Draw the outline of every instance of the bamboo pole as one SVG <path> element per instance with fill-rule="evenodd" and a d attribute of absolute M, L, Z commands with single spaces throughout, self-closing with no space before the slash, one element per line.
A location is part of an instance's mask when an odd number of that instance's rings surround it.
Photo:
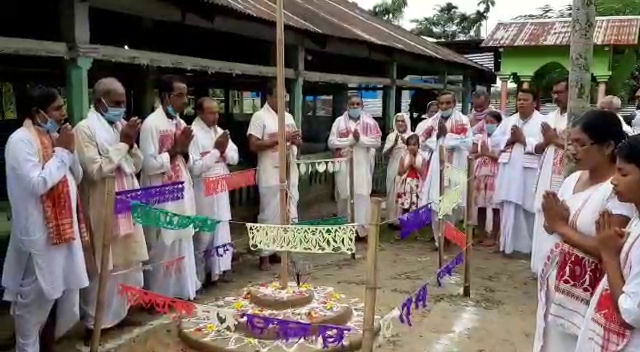
<path fill-rule="evenodd" d="M 100 263 L 98 289 L 96 301 L 94 325 L 90 348 L 90 352 L 98 352 L 100 344 L 102 324 L 104 316 L 105 307 L 106 289 L 108 284 L 110 273 L 108 268 L 111 255 L 111 241 L 113 233 L 113 227 L 115 200 L 115 178 L 106 178 L 105 191 L 105 205 L 103 221 L 101 258 Z M 89 219 L 86 219 L 86 226 L 91 226 Z"/>
<path fill-rule="evenodd" d="M 355 167 L 354 160 L 355 162 L 354 153 L 354 148 L 350 148 L 348 157 L 349 165 L 348 163 L 349 171 L 349 215 L 349 223 L 355 223 L 355 184 L 354 180 L 355 172 Z M 351 254 L 351 258 L 355 260 L 356 256 L 357 247 L 356 250 Z"/>
<path fill-rule="evenodd" d="M 469 156 L 467 160 L 467 172 L 466 197 L 465 220 L 466 246 L 464 249 L 464 272 L 463 280 L 464 284 L 463 289 L 463 295 L 466 297 L 470 297 L 471 292 L 470 283 L 470 256 L 472 248 L 473 238 L 473 231 L 474 227 L 472 223 L 473 213 L 473 190 L 474 160 L 472 156 Z"/>
<path fill-rule="evenodd" d="M 374 196 L 371 200 L 371 207 L 370 230 L 368 238 L 367 257 L 367 263 L 364 307 L 363 336 L 363 340 L 362 351 L 369 352 L 373 351 L 375 336 L 375 310 L 377 290 L 377 260 L 379 236 L 380 218 L 380 211 L 382 199 Z"/>
<path fill-rule="evenodd" d="M 279 141 L 278 140 L 279 163 L 280 199 L 280 223 L 283 225 L 289 225 L 288 210 L 289 212 L 288 201 L 287 166 L 288 162 L 286 138 L 285 101 L 285 78 L 284 55 L 285 44 L 284 41 L 284 31 L 283 12 L 284 0 L 276 0 L 276 67 L 277 105 Z M 289 280 L 288 269 L 288 252 L 281 252 L 280 281 L 280 285 L 282 289 L 287 289 Z"/>
<path fill-rule="evenodd" d="M 438 233 L 434 235 L 438 244 L 438 267 L 440 270 L 443 266 L 444 256 L 444 224 L 445 218 L 438 218 Z M 438 153 L 440 167 L 439 168 L 439 195 L 440 197 L 444 194 L 445 190 L 445 172 L 444 174 L 445 166 L 445 154 L 446 152 L 444 146 L 439 145 Z"/>

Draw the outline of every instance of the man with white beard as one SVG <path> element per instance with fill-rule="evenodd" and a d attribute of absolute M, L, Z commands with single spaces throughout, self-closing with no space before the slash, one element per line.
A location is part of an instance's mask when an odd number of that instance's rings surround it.
<path fill-rule="evenodd" d="M 189 146 L 193 137 L 192 130 L 180 117 L 188 104 L 187 86 L 181 78 L 171 75 L 162 77 L 158 91 L 159 91 L 161 105 L 143 121 L 140 133 L 140 149 L 144 156 L 141 178 L 141 186 L 157 186 L 182 181 L 184 185 L 184 199 L 154 206 L 174 213 L 191 216 L 196 214 L 193 186 L 187 163 L 189 159 Z M 151 270 L 145 272 L 145 286 L 150 290 L 166 296 L 190 300 L 194 299 L 197 291 L 201 286 L 196 273 L 193 239 L 194 231 L 193 226 L 180 230 L 171 230 L 152 227 L 145 228 L 146 239 L 150 249 L 149 254 L 151 263 L 162 262 L 184 257 L 178 264 L 180 269 L 168 271 L 164 265 L 157 265 Z"/>
<path fill-rule="evenodd" d="M 364 105 L 360 96 L 351 96 L 348 101 L 348 110 L 334 121 L 328 141 L 329 148 L 334 151 L 334 157 L 348 157 L 349 150 L 353 150 L 354 174 L 354 194 L 355 210 L 354 219 L 356 223 L 361 224 L 358 229 L 359 238 L 365 238 L 368 233 L 368 226 L 362 224 L 370 223 L 370 200 L 375 162 L 375 150 L 381 146 L 381 132 L 378 124 L 373 117 L 362 110 Z M 348 215 L 350 187 L 348 163 L 335 174 L 339 216 L 344 216 Z"/>
<path fill-rule="evenodd" d="M 497 188 L 494 195 L 494 201 L 500 205 L 501 212 L 500 241 L 500 250 L 509 255 L 514 251 L 526 254 L 531 253 L 533 231 L 535 215 L 534 201 L 535 197 L 534 189 L 537 179 L 540 157 L 535 152 L 535 147 L 544 140 L 542 133 L 542 124 L 547 119 L 535 109 L 536 94 L 528 89 L 521 89 L 518 94 L 517 99 L 518 112 L 504 120 L 490 138 L 492 147 L 502 151 L 499 157 L 499 169 L 496 184 Z"/>
<path fill-rule="evenodd" d="M 142 166 L 142 154 L 135 143 L 140 127 L 140 122 L 136 117 L 124 122 L 123 118 L 126 108 L 126 92 L 121 83 L 114 78 L 103 78 L 96 83 L 93 90 L 94 100 L 86 118 L 79 122 L 74 131 L 76 138 L 76 151 L 85 176 L 80 185 L 80 192 L 85 210 L 85 214 L 89 215 L 93 248 L 98 267 L 102 256 L 102 245 L 104 236 L 111 236 L 111 250 L 108 270 L 122 271 L 138 267 L 149 258 L 142 227 L 138 224 L 134 224 L 131 213 L 114 215 L 113 232 L 104 234 L 104 219 L 105 190 L 108 182 L 114 182 L 115 192 L 140 188 L 136 176 Z M 105 313 L 102 323 L 102 328 L 110 328 L 117 325 L 126 317 L 129 307 L 127 299 L 118 293 L 120 284 L 138 287 L 143 287 L 143 274 L 140 269 L 115 275 L 110 275 L 106 291 Z M 92 333 L 97 298 L 99 275 L 94 275 L 91 279 L 90 286 L 81 292 L 81 304 L 82 316 L 88 333 Z"/>
<path fill-rule="evenodd" d="M 206 179 L 210 177 L 219 177 L 229 174 L 229 169 L 227 165 L 236 165 L 239 159 L 238 148 L 231 140 L 228 132 L 223 130 L 218 126 L 219 106 L 213 99 L 207 97 L 198 99 L 196 105 L 197 116 L 192 125 L 194 138 L 190 145 L 190 170 L 194 180 L 194 186 L 197 214 L 221 221 L 216 227 L 215 232 L 199 232 L 195 234 L 196 262 L 199 280 L 205 285 L 207 281 L 206 276 L 207 272 L 211 272 L 211 281 L 215 283 L 219 280 L 228 283 L 231 279 L 232 248 L 215 249 L 219 246 L 229 244 L 231 240 L 230 226 L 228 220 L 231 220 L 231 211 L 228 191 L 224 190 L 212 195 L 205 194 L 206 186 Z"/>

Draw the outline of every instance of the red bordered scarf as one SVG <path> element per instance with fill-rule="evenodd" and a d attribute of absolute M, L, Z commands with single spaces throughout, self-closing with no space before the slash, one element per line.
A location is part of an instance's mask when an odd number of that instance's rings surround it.
<path fill-rule="evenodd" d="M 169 130 L 161 130 L 159 138 L 159 149 L 160 153 L 168 152 L 174 145 L 177 135 L 181 133 L 182 129 L 185 127 L 184 123 L 176 118 L 176 119 L 171 122 L 175 124 L 175 131 Z M 184 161 L 183 156 L 179 155 L 170 160 L 170 170 L 165 173 L 163 177 L 163 182 L 168 183 L 180 181 L 183 181 L 179 162 Z"/>
<path fill-rule="evenodd" d="M 451 120 L 450 128 L 448 128 L 448 132 L 459 136 L 466 136 L 468 132 L 469 127 L 464 123 L 464 116 L 458 110 L 454 110 L 453 114 L 446 121 L 445 119 L 445 124 Z M 432 117 L 428 127 L 424 130 L 420 136 L 420 139 L 425 141 L 433 136 L 434 133 L 437 133 L 437 127 L 439 122 L 441 118 L 441 112 L 439 112 L 434 116 Z M 447 163 L 453 163 L 453 153 L 447 153 L 446 158 Z"/>
<path fill-rule="evenodd" d="M 360 117 L 355 126 L 359 131 L 361 136 L 372 138 L 381 137 L 381 131 L 375 119 L 370 115 L 364 112 L 362 112 Z M 340 121 L 338 127 L 338 138 L 347 138 L 352 135 L 353 132 L 350 125 L 351 120 L 346 111 L 340 118 L 339 116 Z M 344 157 L 342 149 L 336 149 L 334 152 L 334 158 Z"/>

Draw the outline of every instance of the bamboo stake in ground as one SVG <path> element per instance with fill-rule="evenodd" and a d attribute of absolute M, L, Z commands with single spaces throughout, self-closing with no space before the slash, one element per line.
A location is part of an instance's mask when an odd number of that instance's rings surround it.
<path fill-rule="evenodd" d="M 472 248 L 473 238 L 473 231 L 474 227 L 472 223 L 473 213 L 473 191 L 474 159 L 470 155 L 467 160 L 467 174 L 466 195 L 465 218 L 464 218 L 466 237 L 466 246 L 464 249 L 464 273 L 463 280 L 464 284 L 463 289 L 463 295 L 466 297 L 470 297 L 471 292 L 470 283 L 470 256 Z"/>
<path fill-rule="evenodd" d="M 366 281 L 364 306 L 363 339 L 362 351 L 369 352 L 373 351 L 375 336 L 375 310 L 377 290 L 377 258 L 379 237 L 380 219 L 380 211 L 382 199 L 375 197 L 371 199 L 371 208 L 370 229 L 368 237 Z"/>
<path fill-rule="evenodd" d="M 111 255 L 110 249 L 113 232 L 113 227 L 115 200 L 115 178 L 107 178 L 105 186 L 105 205 L 103 221 L 101 252 L 101 257 L 99 271 L 99 276 L 98 289 L 96 301 L 95 315 L 92 338 L 90 348 L 90 352 L 98 352 L 100 343 L 102 324 L 104 316 L 106 289 L 108 284 L 110 273 L 108 268 Z M 85 226 L 91 226 L 88 218 Z"/>
<path fill-rule="evenodd" d="M 355 166 L 354 162 L 355 160 L 354 156 L 355 152 L 354 148 L 350 148 L 348 157 L 349 177 L 349 221 L 351 223 L 355 223 L 355 187 L 354 183 L 355 170 Z M 351 255 L 351 259 L 356 259 L 356 249 Z"/>
<path fill-rule="evenodd" d="M 444 229 L 444 218 L 438 218 L 438 233 L 433 235 L 438 245 L 438 267 L 440 270 L 443 266 L 444 256 L 444 235 L 443 237 Z M 440 145 L 438 150 L 439 154 L 439 195 L 441 198 L 445 191 L 445 175 L 444 171 L 446 158 L 445 159 L 446 151 L 444 146 Z M 440 209 L 440 204 L 438 204 L 438 209 Z M 436 218 L 438 215 L 436 213 Z"/>
<path fill-rule="evenodd" d="M 284 55 L 285 46 L 284 37 L 284 31 L 283 12 L 284 0 L 276 0 L 276 65 L 277 105 L 279 141 L 278 140 L 279 163 L 280 198 L 280 223 L 287 226 L 289 222 L 288 210 L 289 212 L 288 201 L 287 166 L 288 160 L 287 153 L 285 109 L 285 78 Z M 288 269 L 288 252 L 281 252 L 280 285 L 282 289 L 287 289 L 289 280 Z"/>

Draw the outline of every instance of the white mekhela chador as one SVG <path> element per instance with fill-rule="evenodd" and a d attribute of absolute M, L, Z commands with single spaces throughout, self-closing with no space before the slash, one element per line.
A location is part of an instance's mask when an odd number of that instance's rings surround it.
<path fill-rule="evenodd" d="M 195 215 L 196 213 L 192 180 L 188 170 L 186 162 L 181 154 L 171 159 L 168 152 L 175 142 L 176 137 L 186 125 L 184 121 L 178 117 L 171 119 L 167 116 L 163 108 L 159 107 L 143 121 L 140 133 L 140 148 L 144 157 L 141 175 L 141 186 L 161 185 L 180 181 L 184 181 L 184 199 L 168 203 L 157 205 L 155 207 L 183 215 Z M 171 230 L 149 227 L 144 229 L 151 263 L 161 262 L 183 257 L 182 261 L 170 271 L 163 265 L 156 265 L 150 270 L 145 272 L 145 288 L 166 296 L 190 300 L 195 298 L 196 292 L 201 286 L 196 273 L 193 238 L 194 230 L 191 226 L 182 230 Z"/>
<path fill-rule="evenodd" d="M 640 221 L 636 214 L 627 227 L 628 235 L 620 254 L 620 263 L 624 280 L 621 294 L 617 302 L 614 302 L 609 286 L 607 274 L 602 278 L 590 303 L 586 314 L 584 323 L 580 331 L 575 352 L 633 352 L 640 351 Z"/>
<path fill-rule="evenodd" d="M 467 159 L 473 143 L 472 131 L 468 118 L 457 110 L 454 110 L 452 115 L 444 121 L 448 132 L 443 138 L 437 139 L 439 121 L 443 119 L 440 112 L 417 125 L 415 133 L 420 137 L 420 149 L 424 160 L 429 160 L 427 174 L 420 199 L 422 205 L 429 204 L 433 211 L 432 222 L 433 235 L 438 238 L 439 221 L 437 216 L 440 193 L 440 160 L 438 152 L 441 145 L 446 149 L 446 157 L 445 161 L 466 174 Z M 454 182 L 445 182 L 445 189 L 451 189 L 455 187 L 460 187 L 464 189 L 462 198 L 458 204 L 455 214 L 462 214 L 466 203 L 466 184 L 460 185 Z M 457 217 L 453 215 L 452 220 L 456 221 Z"/>
<path fill-rule="evenodd" d="M 535 197 L 534 204 L 535 214 L 531 260 L 531 268 L 534 273 L 538 274 L 541 269 L 547 255 L 553 244 L 548 233 L 544 229 L 544 215 L 542 212 L 542 198 L 544 193 L 549 190 L 556 192 L 562 183 L 564 178 L 564 149 L 558 147 L 554 145 L 549 145 L 542 154 L 540 164 L 538 178 L 535 189 Z M 555 129 L 557 134 L 564 140 L 568 131 L 567 129 L 567 113 L 561 114 L 560 108 L 546 116 L 546 121 L 551 128 Z"/>
<path fill-rule="evenodd" d="M 120 142 L 120 133 L 123 123 L 110 124 L 92 107 L 86 119 L 82 120 L 74 129 L 76 140 L 76 151 L 84 172 L 84 178 L 80 185 L 80 192 L 85 213 L 88 214 L 93 246 L 98 269 L 100 265 L 104 232 L 104 221 L 105 187 L 109 178 L 115 178 L 115 192 L 140 188 L 136 175 L 141 169 L 143 156 L 137 146 L 130 147 L 126 144 Z M 142 226 L 134 223 L 130 213 L 114 216 L 114 226 L 111 235 L 111 251 L 108 270 L 122 271 L 140 266 L 142 262 L 149 260 Z M 119 294 L 119 285 L 124 284 L 136 287 L 143 287 L 143 270 L 135 270 L 110 276 L 106 292 L 105 314 L 102 323 L 102 328 L 109 328 L 116 325 L 126 317 L 129 307 L 127 299 Z M 81 310 L 83 323 L 89 328 L 93 328 L 98 288 L 99 274 L 91 278 L 89 287 L 81 291 Z"/>
<path fill-rule="evenodd" d="M 592 257 L 569 245 L 563 243 L 557 234 L 548 235 L 551 242 L 551 248 L 547 255 L 539 276 L 538 285 L 538 304 L 534 345 L 534 352 L 574 351 L 579 331 L 583 323 L 591 297 L 603 273 L 599 260 Z M 633 205 L 619 202 L 612 192 L 612 186 L 609 180 L 593 186 L 578 193 L 574 193 L 575 187 L 583 171 L 578 171 L 568 177 L 557 192 L 558 198 L 566 203 L 570 210 L 569 225 L 585 236 L 596 236 L 595 222 L 601 212 L 607 209 L 616 215 L 633 216 L 634 209 Z"/>
<path fill-rule="evenodd" d="M 82 171 L 75 154 L 61 148 L 54 148 L 49 135 L 26 119 L 24 125 L 9 137 L 5 150 L 7 188 L 12 214 L 12 228 L 2 276 L 2 284 L 5 289 L 3 299 L 12 302 L 11 313 L 14 317 L 16 338 L 16 352 L 36 352 L 40 350 L 39 335 L 52 309 L 56 304 L 56 337 L 60 337 L 79 321 L 79 290 L 89 285 L 81 239 L 87 237 L 82 214 L 78 206 L 77 183 L 82 179 Z"/>
<path fill-rule="evenodd" d="M 387 137 L 383 149 L 383 153 L 390 152 L 386 176 L 386 183 L 387 199 L 386 203 L 387 219 L 393 219 L 398 216 L 397 205 L 397 180 L 399 180 L 398 173 L 400 162 L 406 150 L 406 146 L 403 140 L 407 138 L 412 134 L 411 129 L 411 122 L 409 117 L 405 114 L 399 113 L 394 118 L 394 129 Z M 400 133 L 396 130 L 396 124 L 398 119 L 404 120 L 407 126 L 407 129 L 405 133 Z M 398 143 L 393 144 L 399 134 L 400 134 L 400 138 L 398 138 Z"/>
<path fill-rule="evenodd" d="M 260 198 L 260 210 L 257 222 L 265 224 L 280 224 L 280 202 L 279 155 L 277 146 L 272 149 L 261 151 L 258 155 L 257 180 Z M 252 135 L 261 140 L 277 137 L 279 123 L 277 114 L 266 102 L 263 107 L 252 115 L 247 132 L 247 136 Z M 299 174 L 295 161 L 298 154 L 298 147 L 288 142 L 289 176 L 288 182 L 289 204 L 289 216 L 290 222 L 294 223 L 298 221 L 298 215 L 297 206 L 299 198 L 298 188 Z M 285 112 L 285 129 L 290 132 L 297 130 L 296 123 L 291 114 Z M 262 251 L 260 255 L 264 257 L 273 254 L 273 251 Z"/>
<path fill-rule="evenodd" d="M 539 156 L 534 153 L 535 145 L 543 140 L 541 129 L 541 123 L 547 119 L 536 110 L 532 115 L 523 121 L 518 113 L 504 119 L 490 139 L 492 147 L 502 151 L 498 159 L 499 168 L 494 197 L 494 202 L 500 205 L 501 213 L 500 238 L 500 250 L 509 255 L 514 251 L 526 254 L 531 253 L 532 245 L 533 226 L 535 217 L 534 212 L 535 186 L 537 178 L 539 163 Z M 505 146 L 510 137 L 512 125 L 520 127 L 526 139 L 526 147 L 519 143 L 512 146 Z"/>
<path fill-rule="evenodd" d="M 210 196 L 205 195 L 205 178 L 230 174 L 227 164 L 236 165 L 239 159 L 238 147 L 230 139 L 225 151 L 222 155 L 214 146 L 217 139 L 224 131 L 218 126 L 209 127 L 197 116 L 192 125 L 194 137 L 190 145 L 190 170 L 193 177 L 197 214 L 221 221 L 217 226 L 215 232 L 198 232 L 195 236 L 196 261 L 199 280 L 205 282 L 206 272 L 211 272 L 211 280 L 216 281 L 226 271 L 231 270 L 232 256 L 232 250 L 224 251 L 216 251 L 214 248 L 231 242 L 230 226 L 228 220 L 231 220 L 231 211 L 228 191 L 223 191 Z M 202 254 L 208 249 L 208 259 Z"/>
<path fill-rule="evenodd" d="M 373 173 L 375 166 L 375 150 L 381 146 L 381 132 L 378 124 L 372 116 L 363 111 L 358 119 L 350 118 L 346 112 L 334 121 L 328 141 L 328 147 L 334 151 L 334 157 L 348 157 L 349 149 L 353 149 L 354 167 L 354 206 L 355 210 L 354 219 L 357 224 L 368 224 L 370 220 L 370 197 L 373 181 Z M 338 211 L 340 216 L 347 216 L 349 211 L 349 163 L 347 162 L 335 174 Z M 368 232 L 368 226 L 359 226 L 358 230 L 359 236 L 366 236 Z M 353 132 L 356 128 L 361 136 L 357 142 L 353 137 Z"/>

